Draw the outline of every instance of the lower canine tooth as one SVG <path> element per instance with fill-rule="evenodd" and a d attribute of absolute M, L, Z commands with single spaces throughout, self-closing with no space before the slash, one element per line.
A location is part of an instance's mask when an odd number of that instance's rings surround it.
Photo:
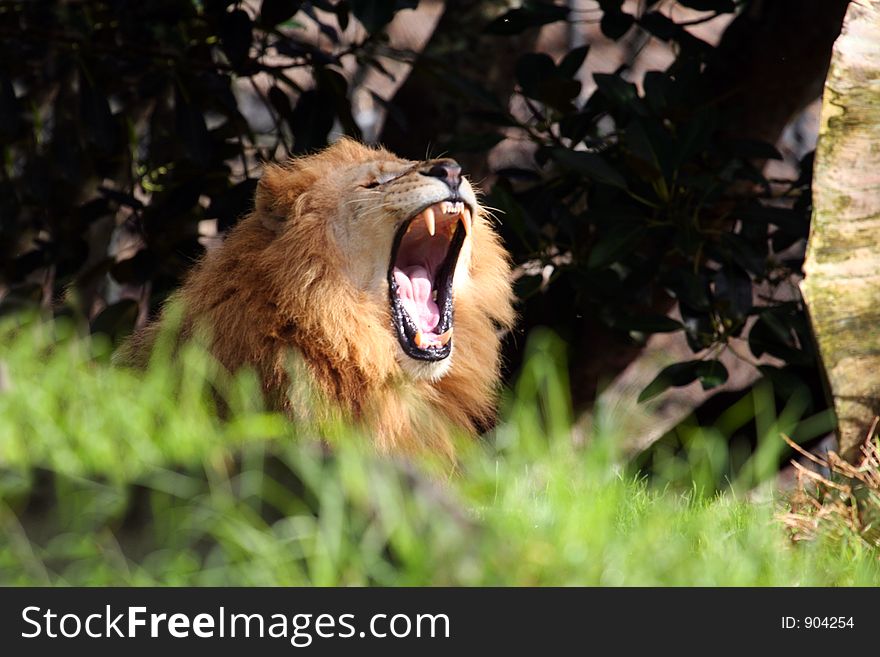
<path fill-rule="evenodd" d="M 425 341 L 420 331 L 415 334 L 414 340 L 416 344 L 417 347 L 422 348 Z"/>
<path fill-rule="evenodd" d="M 453 328 L 449 328 L 448 330 L 438 336 L 438 339 L 441 345 L 446 345 L 452 337 Z"/>

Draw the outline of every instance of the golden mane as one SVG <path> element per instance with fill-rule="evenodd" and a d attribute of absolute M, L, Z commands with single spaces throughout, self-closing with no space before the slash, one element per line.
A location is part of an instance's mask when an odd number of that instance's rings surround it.
<path fill-rule="evenodd" d="M 403 161 L 383 149 L 375 149 L 344 139 L 320 153 L 267 167 L 256 191 L 255 210 L 231 231 L 221 246 L 206 255 L 189 274 L 176 296 L 184 307 L 184 338 L 199 321 L 211 328 L 211 352 L 231 372 L 248 365 L 256 370 L 271 404 L 294 415 L 315 410 L 297 408 L 298 398 L 291 394 L 290 353 L 300 353 L 311 383 L 325 399 L 368 430 L 380 450 L 413 452 L 425 449 L 452 456 L 452 433 L 458 430 L 474 434 L 493 420 L 499 377 L 499 333 L 511 327 L 514 319 L 508 255 L 482 210 L 476 205 L 468 260 L 455 269 L 454 318 L 454 347 L 447 370 L 437 379 L 408 377 L 392 325 L 387 289 L 372 280 L 369 272 L 388 267 L 394 225 L 412 196 L 435 191 L 436 182 L 416 173 L 420 164 Z M 124 347 L 122 361 L 144 363 L 162 319 L 137 332 Z M 362 177 L 386 170 L 405 171 L 383 188 L 382 203 L 371 203 Z"/>

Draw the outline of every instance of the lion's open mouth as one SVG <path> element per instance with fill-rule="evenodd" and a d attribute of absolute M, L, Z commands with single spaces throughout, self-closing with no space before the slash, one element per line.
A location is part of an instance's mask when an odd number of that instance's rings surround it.
<path fill-rule="evenodd" d="M 428 361 L 437 361 L 448 357 L 451 352 L 453 327 L 453 276 L 461 248 L 471 228 L 472 212 L 463 201 L 452 199 L 428 206 L 403 224 L 395 237 L 388 274 L 389 292 L 393 323 L 403 350 L 411 358 Z"/>

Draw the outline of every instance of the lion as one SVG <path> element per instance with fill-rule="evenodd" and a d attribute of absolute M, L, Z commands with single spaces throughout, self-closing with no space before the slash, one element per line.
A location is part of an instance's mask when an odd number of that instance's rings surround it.
<path fill-rule="evenodd" d="M 424 450 L 453 457 L 456 434 L 475 435 L 493 422 L 500 378 L 500 342 L 515 320 L 509 256 L 469 181 L 453 159 L 403 160 L 388 151 L 344 139 L 318 153 L 267 166 L 257 187 L 254 210 L 232 229 L 222 244 L 199 260 L 172 298 L 181 302 L 184 315 L 182 337 L 190 336 L 199 322 L 210 327 L 210 352 L 230 372 L 246 366 L 256 369 L 269 404 L 294 416 L 314 413 L 292 389 L 290 353 L 298 355 L 311 387 L 331 406 L 367 431 L 379 451 L 416 452 Z M 167 306 L 157 320 L 135 333 L 121 351 L 120 361 L 143 365 L 167 312 Z"/>

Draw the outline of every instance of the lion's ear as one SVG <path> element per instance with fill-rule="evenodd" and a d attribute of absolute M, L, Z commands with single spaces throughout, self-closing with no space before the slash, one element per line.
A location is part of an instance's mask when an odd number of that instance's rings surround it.
<path fill-rule="evenodd" d="M 255 211 L 263 225 L 274 232 L 279 232 L 283 227 L 287 217 L 284 201 L 286 196 L 284 179 L 289 173 L 279 166 L 271 165 L 266 167 L 257 187 L 255 195 Z"/>
<path fill-rule="evenodd" d="M 268 213 L 257 210 L 260 222 L 262 223 L 264 227 L 275 233 L 281 232 L 285 224 L 286 218 L 283 214 L 277 213 Z"/>
<path fill-rule="evenodd" d="M 264 225 L 274 231 L 280 231 L 291 218 L 293 212 L 298 205 L 299 197 L 308 190 L 315 180 L 315 173 L 301 163 L 305 160 L 293 159 L 282 165 L 267 165 L 257 187 L 255 198 L 255 209 Z"/>

